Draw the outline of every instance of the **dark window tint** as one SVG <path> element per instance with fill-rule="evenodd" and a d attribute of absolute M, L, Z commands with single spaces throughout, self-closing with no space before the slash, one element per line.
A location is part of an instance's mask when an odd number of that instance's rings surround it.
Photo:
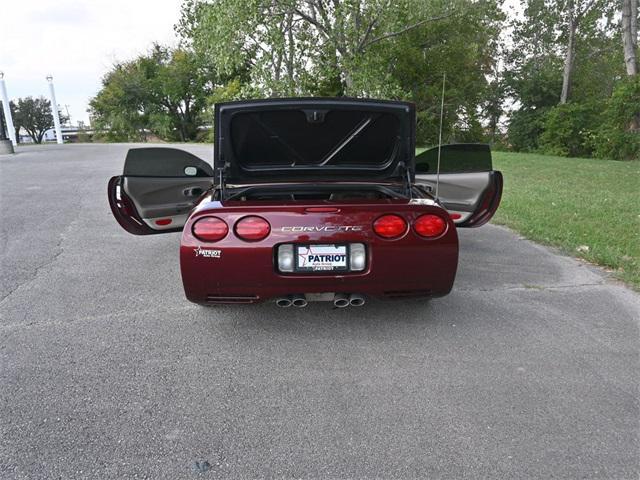
<path fill-rule="evenodd" d="M 234 155 L 245 168 L 276 167 L 310 167 L 326 165 L 347 166 L 366 166 L 383 168 L 390 162 L 397 147 L 400 134 L 400 123 L 398 118 L 391 114 L 358 110 L 305 110 L 283 109 L 261 112 L 249 112 L 236 114 L 231 121 L 231 138 Z"/>
<path fill-rule="evenodd" d="M 453 144 L 441 146 L 440 173 L 460 173 L 492 171 L 492 162 L 491 153 L 489 145 L 483 144 Z M 416 156 L 416 174 L 435 174 L 437 170 L 438 158 L 438 148 L 434 147 Z"/>
<path fill-rule="evenodd" d="M 153 147 L 149 148 L 140 148 L 130 149 L 127 154 L 124 167 L 124 176 L 171 177 L 213 177 L 213 170 L 211 166 L 196 156 L 186 151 L 172 148 L 164 148 Z M 196 169 L 194 174 L 187 174 L 184 170 L 191 167 Z M 189 168 L 189 172 L 193 171 Z"/>

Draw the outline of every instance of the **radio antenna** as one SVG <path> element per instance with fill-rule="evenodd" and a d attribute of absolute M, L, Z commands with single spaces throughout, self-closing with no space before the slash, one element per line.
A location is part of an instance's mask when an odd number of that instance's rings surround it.
<path fill-rule="evenodd" d="M 439 129 L 438 153 L 437 158 L 436 188 L 435 193 L 436 200 L 439 199 L 439 183 L 440 171 L 441 155 L 442 139 L 443 123 L 444 103 L 445 91 L 446 73 L 443 73 L 442 91 L 441 100 L 440 124 Z"/>

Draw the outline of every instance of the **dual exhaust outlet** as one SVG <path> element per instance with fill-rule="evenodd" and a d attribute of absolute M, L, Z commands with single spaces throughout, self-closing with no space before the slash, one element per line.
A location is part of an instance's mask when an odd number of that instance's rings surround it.
<path fill-rule="evenodd" d="M 359 294 L 355 294 L 336 293 L 334 296 L 333 303 L 336 308 L 344 308 L 350 306 L 361 306 L 365 304 L 365 299 L 363 295 Z M 278 298 L 275 302 L 277 306 L 284 308 L 292 306 L 302 308 L 307 306 L 308 302 L 305 295 L 297 294 Z"/>

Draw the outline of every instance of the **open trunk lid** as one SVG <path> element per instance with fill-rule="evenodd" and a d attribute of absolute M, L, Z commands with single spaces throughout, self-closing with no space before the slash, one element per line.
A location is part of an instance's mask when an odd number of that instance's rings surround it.
<path fill-rule="evenodd" d="M 217 104 L 215 110 L 215 144 L 214 167 L 223 184 L 249 184 L 273 182 L 339 180 L 412 182 L 415 145 L 415 109 L 412 103 L 364 99 L 292 98 L 243 101 Z"/>

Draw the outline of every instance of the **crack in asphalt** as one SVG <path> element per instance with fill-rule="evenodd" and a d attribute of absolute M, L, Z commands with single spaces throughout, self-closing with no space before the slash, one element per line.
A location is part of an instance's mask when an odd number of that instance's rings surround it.
<path fill-rule="evenodd" d="M 6 300 L 23 287 L 35 281 L 43 270 L 57 262 L 59 258 L 65 251 L 63 244 L 67 237 L 67 235 L 70 230 L 77 222 L 82 212 L 82 206 L 80 205 L 70 222 L 66 226 L 60 233 L 58 240 L 53 250 L 55 251 L 54 255 L 49 259 L 34 268 L 30 276 L 13 288 L 4 296 L 0 300 L 0 306 L 2 306 Z"/>
<path fill-rule="evenodd" d="M 12 289 L 4 296 L 0 300 L 0 306 L 14 293 L 22 287 L 36 280 L 41 270 L 54 263 L 55 263 L 62 253 L 64 253 L 64 250 L 61 245 L 63 239 L 59 239 L 61 240 L 55 245 L 54 249 L 58 250 L 52 258 L 34 268 L 32 273 L 29 277 Z"/>
<path fill-rule="evenodd" d="M 555 285 L 529 285 L 509 286 L 505 286 L 497 288 L 454 288 L 454 291 L 459 292 L 484 292 L 507 291 L 538 291 L 559 290 L 580 288 L 598 286 L 606 286 L 610 284 L 604 280 L 600 282 L 575 284 Z"/>

